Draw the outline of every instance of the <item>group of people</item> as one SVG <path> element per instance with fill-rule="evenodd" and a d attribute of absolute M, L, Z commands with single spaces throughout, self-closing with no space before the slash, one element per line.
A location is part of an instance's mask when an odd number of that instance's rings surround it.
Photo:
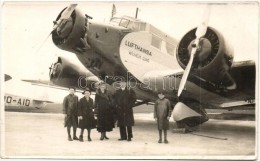
<path fill-rule="evenodd" d="M 133 107 L 136 100 L 136 96 L 134 90 L 126 88 L 126 82 L 121 82 L 121 88 L 112 96 L 107 89 L 105 84 L 101 84 L 96 92 L 95 101 L 91 98 L 90 99 L 91 92 L 88 88 L 83 92 L 84 96 L 78 102 L 78 98 L 75 94 L 74 96 L 75 90 L 72 86 L 69 90 L 70 94 L 64 98 L 63 105 L 63 112 L 65 115 L 65 121 L 64 125 L 67 127 L 68 139 L 69 141 L 76 140 L 83 141 L 83 137 L 84 129 L 87 129 L 88 133 L 88 141 L 91 141 L 91 129 L 97 128 L 97 131 L 101 133 L 100 140 L 108 139 L 106 132 L 112 131 L 115 126 L 116 120 L 120 130 L 120 136 L 119 140 L 126 140 L 131 141 L 133 136 L 132 131 L 132 126 L 134 126 L 134 122 Z M 79 138 L 76 135 L 76 129 L 80 127 L 81 131 Z M 71 128 L 73 128 L 73 137 L 71 137 Z M 95 120 L 95 114 L 98 117 Z M 79 122 L 77 121 L 79 117 Z"/>
<path fill-rule="evenodd" d="M 78 140 L 83 142 L 84 129 L 87 129 L 88 133 L 88 141 L 92 141 L 91 138 L 91 129 L 95 128 L 101 133 L 100 140 L 109 139 L 106 133 L 112 131 L 115 126 L 115 122 L 117 121 L 117 126 L 119 127 L 120 135 L 119 141 L 126 140 L 131 141 L 133 137 L 132 126 L 134 126 L 134 121 L 133 108 L 135 104 L 136 100 L 136 96 L 135 92 L 131 89 L 127 88 L 126 82 L 120 82 L 120 89 L 117 90 L 113 96 L 109 92 L 106 87 L 106 84 L 101 84 L 96 92 L 95 101 L 90 97 L 91 92 L 88 88 L 83 92 L 84 96 L 78 102 L 78 98 L 75 94 L 74 96 L 75 90 L 73 87 L 69 88 L 69 95 L 64 98 L 63 105 L 63 112 L 65 115 L 65 119 L 64 126 L 67 127 L 68 141 Z M 168 143 L 167 136 L 167 131 L 169 128 L 169 121 L 171 114 L 171 105 L 169 100 L 165 98 L 163 91 L 157 93 L 159 98 L 155 103 L 154 110 L 154 117 L 157 122 L 159 133 L 159 139 L 158 143 L 162 143 L 162 131 L 164 131 L 164 143 Z M 76 135 L 76 131 L 79 127 L 81 130 L 79 138 Z M 71 137 L 71 128 L 73 128 L 73 137 Z"/>

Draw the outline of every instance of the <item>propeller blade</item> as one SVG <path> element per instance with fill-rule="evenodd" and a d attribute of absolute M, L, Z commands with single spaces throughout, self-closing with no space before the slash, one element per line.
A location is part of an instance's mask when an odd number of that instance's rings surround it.
<path fill-rule="evenodd" d="M 77 4 L 71 4 L 71 5 L 66 8 L 66 9 L 62 14 L 60 18 L 61 19 L 68 19 L 71 15 L 75 8 L 76 8 Z"/>
<path fill-rule="evenodd" d="M 194 55 L 195 54 L 197 49 L 197 44 L 196 47 L 193 48 L 190 56 L 190 59 L 186 67 L 180 83 L 177 96 L 179 97 L 183 90 L 187 80 L 192 64 L 193 63 Z M 195 45 L 197 40 L 197 38 L 195 41 Z"/>
<path fill-rule="evenodd" d="M 46 42 L 51 35 L 51 33 L 43 40 L 44 41 L 40 43 L 38 47 L 35 51 L 35 54 L 37 54 L 42 47 Z"/>
<path fill-rule="evenodd" d="M 204 36 L 206 33 L 209 19 L 210 13 L 210 6 L 208 5 L 205 10 L 203 16 L 201 23 L 198 25 L 197 29 L 195 35 L 196 33 L 196 38 L 200 38 Z"/>
<path fill-rule="evenodd" d="M 203 16 L 202 23 L 199 24 L 197 28 L 196 33 L 195 32 L 196 38 L 194 43 L 194 47 L 193 47 L 191 52 L 190 59 L 186 67 L 182 78 L 180 83 L 177 95 L 179 97 L 181 94 L 183 90 L 187 80 L 193 61 L 195 52 L 196 53 L 199 43 L 200 38 L 204 36 L 205 35 L 207 30 L 208 24 L 210 13 L 210 7 L 208 4 L 204 12 Z"/>
<path fill-rule="evenodd" d="M 66 8 L 63 12 L 61 16 L 58 21 L 55 21 L 55 24 L 51 33 L 56 29 L 57 29 L 57 28 L 61 23 L 64 19 L 65 20 L 69 19 L 71 15 L 75 8 L 76 8 L 77 4 L 72 4 Z"/>

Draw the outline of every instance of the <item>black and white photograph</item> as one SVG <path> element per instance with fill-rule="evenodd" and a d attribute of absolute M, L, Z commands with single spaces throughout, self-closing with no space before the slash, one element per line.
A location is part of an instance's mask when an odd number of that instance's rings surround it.
<path fill-rule="evenodd" d="M 56 1 L 3 1 L 1 5 L 1 79 L 1 159 L 166 159 L 207 160 L 211 159 L 236 160 L 254 160 L 258 158 L 258 99 L 259 22 L 259 1 L 253 1 L 207 1 L 203 2 L 195 1 L 184 2 L 176 1 L 80 1 L 76 2 Z"/>

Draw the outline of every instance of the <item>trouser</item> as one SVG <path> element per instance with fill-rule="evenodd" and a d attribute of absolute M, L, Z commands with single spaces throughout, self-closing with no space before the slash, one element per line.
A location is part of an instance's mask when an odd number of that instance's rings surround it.
<path fill-rule="evenodd" d="M 71 135 L 71 131 L 70 133 L 71 126 L 67 127 L 67 131 L 69 138 Z M 76 129 L 78 128 L 74 127 L 73 128 L 73 137 L 76 137 Z"/>
<path fill-rule="evenodd" d="M 88 137 L 90 137 L 91 129 L 87 129 L 88 133 Z M 79 135 L 83 136 L 84 132 L 84 128 L 81 129 L 81 134 Z"/>
<path fill-rule="evenodd" d="M 132 130 L 132 126 L 121 126 L 119 127 L 120 131 L 120 135 L 121 139 L 133 138 L 131 137 L 133 137 Z"/>
<path fill-rule="evenodd" d="M 164 139 L 167 140 L 167 130 L 163 130 L 164 132 Z M 159 139 L 162 140 L 162 130 L 159 130 Z"/>

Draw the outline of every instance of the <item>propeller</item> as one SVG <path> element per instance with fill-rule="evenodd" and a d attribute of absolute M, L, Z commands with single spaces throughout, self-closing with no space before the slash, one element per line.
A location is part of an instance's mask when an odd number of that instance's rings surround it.
<path fill-rule="evenodd" d="M 182 78 L 180 83 L 177 96 L 179 97 L 181 94 L 183 90 L 187 80 L 193 62 L 194 56 L 197 51 L 200 40 L 206 33 L 208 25 L 209 18 L 210 12 L 210 7 L 209 4 L 204 12 L 204 13 L 202 21 L 198 26 L 195 35 L 196 35 L 196 39 L 195 40 L 193 45 L 192 43 L 192 48 L 190 56 L 190 59 L 186 67 Z"/>
<path fill-rule="evenodd" d="M 62 22 L 68 20 L 70 17 L 75 8 L 76 8 L 77 4 L 72 4 L 68 6 L 62 14 L 58 21 L 54 21 L 54 26 L 52 32 L 58 28 L 59 26 L 60 24 L 61 26 Z"/>
<path fill-rule="evenodd" d="M 53 30 L 50 33 L 39 46 L 36 50 L 35 53 L 39 53 L 38 52 L 46 42 L 53 32 L 55 30 L 60 26 L 60 25 L 65 24 L 61 22 L 67 21 L 70 17 L 75 8 L 76 8 L 77 4 L 70 4 L 72 5 L 68 6 L 62 14 L 58 21 L 55 21 L 53 22 L 54 24 Z"/>

